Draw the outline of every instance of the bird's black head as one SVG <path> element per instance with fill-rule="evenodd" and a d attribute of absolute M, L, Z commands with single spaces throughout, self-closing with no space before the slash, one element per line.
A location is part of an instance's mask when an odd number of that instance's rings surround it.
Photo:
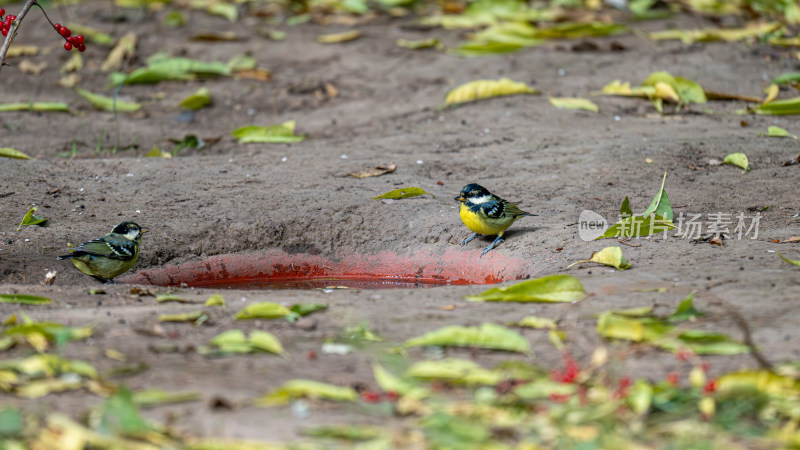
<path fill-rule="evenodd" d="M 146 231 L 142 229 L 139 225 L 133 222 L 128 221 L 120 223 L 113 228 L 112 233 L 113 233 L 125 236 L 128 240 L 136 240 L 140 238 L 142 233 Z"/>
<path fill-rule="evenodd" d="M 467 199 L 473 198 L 477 198 L 492 195 L 487 189 L 477 184 L 473 183 L 465 186 L 461 191 L 458 197 L 455 198 L 455 200 L 463 202 Z"/>

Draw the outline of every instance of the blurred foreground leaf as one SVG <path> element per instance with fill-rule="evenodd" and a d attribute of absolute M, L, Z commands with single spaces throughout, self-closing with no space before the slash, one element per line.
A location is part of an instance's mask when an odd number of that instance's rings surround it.
<path fill-rule="evenodd" d="M 737 29 L 713 29 L 691 30 L 672 30 L 656 31 L 647 35 L 652 40 L 669 40 L 676 39 L 681 41 L 686 44 L 697 42 L 716 41 L 721 40 L 730 42 L 753 38 L 759 38 L 777 31 L 784 26 L 780 23 L 775 22 L 771 23 L 763 23 Z"/>
<path fill-rule="evenodd" d="M 446 358 L 439 360 L 429 360 L 416 362 L 405 372 L 405 376 L 429 380 L 436 380 L 467 385 L 495 385 L 504 379 L 505 375 L 499 372 L 485 369 L 473 361 L 455 358 Z"/>
<path fill-rule="evenodd" d="M 69 112 L 69 109 L 66 103 L 60 102 L 28 102 L 24 103 L 20 102 L 18 103 L 12 103 L 0 104 L 0 112 L 21 111 L 30 111 L 53 112 Z"/>
<path fill-rule="evenodd" d="M 165 81 L 187 81 L 202 78 L 231 75 L 231 70 L 225 62 L 207 62 L 181 57 L 172 57 L 163 53 L 157 53 L 147 59 L 147 66 L 135 70 L 128 74 L 116 72 L 109 75 L 110 84 L 116 86 L 121 83 L 128 84 L 150 84 Z"/>
<path fill-rule="evenodd" d="M 589 100 L 581 98 L 562 98 L 550 97 L 549 100 L 552 105 L 558 108 L 565 109 L 576 109 L 585 110 L 598 113 L 599 109 L 597 105 Z"/>
<path fill-rule="evenodd" d="M 13 303 L 33 305 L 41 305 L 48 304 L 52 302 L 52 300 L 46 297 L 22 294 L 0 294 L 0 303 Z"/>
<path fill-rule="evenodd" d="M 467 296 L 466 299 L 470 301 L 502 301 L 525 302 L 543 302 L 547 303 L 558 302 L 572 303 L 584 299 L 586 295 L 582 284 L 577 278 L 567 275 L 551 275 L 535 279 L 520 282 L 510 286 L 493 288 L 474 296 Z"/>
<path fill-rule="evenodd" d="M 279 304 L 270 302 L 260 302 L 251 304 L 239 311 L 235 316 L 235 320 L 260 319 L 274 319 L 284 317 L 293 313 L 287 308 Z"/>
<path fill-rule="evenodd" d="M 318 35 L 316 39 L 318 43 L 327 44 L 340 43 L 355 40 L 361 36 L 361 32 L 357 30 L 352 30 L 347 32 Z"/>
<path fill-rule="evenodd" d="M 255 401 L 257 405 L 269 406 L 285 404 L 294 399 L 301 398 L 306 398 L 330 400 L 334 401 L 351 402 L 357 400 L 358 396 L 357 392 L 351 388 L 338 386 L 310 380 L 296 379 L 287 382 L 282 386 L 271 391 Z"/>
<path fill-rule="evenodd" d="M 16 159 L 23 159 L 27 160 L 31 158 L 26 154 L 20 151 L 10 148 L 5 147 L 0 149 L 0 157 L 4 157 Z"/>
<path fill-rule="evenodd" d="M 519 333 L 503 326 L 491 323 L 484 323 L 480 327 L 448 326 L 408 340 L 402 345 L 406 347 L 427 346 L 445 346 L 474 347 L 517 352 L 527 354 L 531 353 L 529 342 Z"/>
<path fill-rule="evenodd" d="M 775 100 L 767 104 L 763 104 L 752 108 L 751 110 L 757 114 L 768 115 L 793 115 L 800 114 L 800 97 L 794 97 L 796 98 Z"/>
<path fill-rule="evenodd" d="M 207 106 L 211 105 L 211 95 L 209 89 L 204 86 L 197 91 L 184 99 L 180 102 L 179 106 L 186 109 L 194 110 L 198 110 Z"/>
<path fill-rule="evenodd" d="M 79 88 L 75 90 L 79 95 L 87 100 L 97 109 L 111 112 L 115 111 L 124 112 L 131 112 L 138 111 L 142 106 L 140 103 L 124 101 L 117 98 L 115 103 L 115 98 L 93 93 Z"/>
<path fill-rule="evenodd" d="M 200 347 L 198 351 L 202 354 L 214 357 L 223 356 L 231 354 L 241 354 L 263 352 L 274 353 L 280 355 L 284 355 L 284 350 L 279 340 L 272 334 L 268 332 L 260 330 L 254 330 L 250 332 L 249 336 L 245 336 L 244 331 L 237 329 L 232 329 L 221 333 L 210 340 L 208 347 Z"/>
<path fill-rule="evenodd" d="M 777 252 L 777 253 L 780 258 L 784 261 L 790 264 L 797 265 L 795 266 L 800 266 L 800 260 L 792 260 L 787 258 L 780 253 L 780 251 Z"/>

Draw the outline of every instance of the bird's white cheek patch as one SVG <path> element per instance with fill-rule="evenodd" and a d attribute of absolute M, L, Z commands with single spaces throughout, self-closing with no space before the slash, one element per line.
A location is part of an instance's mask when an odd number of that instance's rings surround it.
<path fill-rule="evenodd" d="M 475 204 L 479 204 L 484 203 L 490 200 L 491 200 L 491 196 L 485 195 L 483 196 L 469 199 L 471 203 Z"/>

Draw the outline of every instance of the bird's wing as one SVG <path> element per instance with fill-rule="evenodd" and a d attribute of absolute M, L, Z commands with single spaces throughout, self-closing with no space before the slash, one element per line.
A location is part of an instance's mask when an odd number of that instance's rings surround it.
<path fill-rule="evenodd" d="M 112 259 L 126 260 L 133 257 L 135 253 L 135 243 L 131 241 L 103 237 L 86 242 L 76 249 L 75 253 L 80 253 L 106 257 Z"/>
<path fill-rule="evenodd" d="M 480 208 L 486 216 L 493 219 L 497 219 L 503 216 L 506 211 L 507 204 L 508 203 L 498 199 L 492 199 L 487 201 L 480 204 Z"/>
<path fill-rule="evenodd" d="M 517 217 L 521 216 L 532 215 L 530 213 L 523 211 L 516 206 L 512 203 L 506 201 L 504 207 L 505 205 L 505 210 L 506 214 L 512 217 Z"/>

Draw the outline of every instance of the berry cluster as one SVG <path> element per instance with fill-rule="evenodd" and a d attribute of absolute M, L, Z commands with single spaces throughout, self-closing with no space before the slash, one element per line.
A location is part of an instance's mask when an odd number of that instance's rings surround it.
<path fill-rule="evenodd" d="M 0 19 L 2 19 L 2 22 L 0 22 L 0 31 L 2 32 L 2 36 L 7 36 L 10 29 L 12 22 L 18 18 L 14 15 L 9 14 L 3 19 L 4 14 L 5 16 L 5 10 L 2 8 L 0 8 Z"/>
<path fill-rule="evenodd" d="M 84 52 L 86 48 L 83 35 L 71 36 L 71 30 L 68 28 L 55 22 L 54 27 L 59 33 L 66 41 L 63 48 L 67 51 L 71 51 L 74 47 L 80 52 Z"/>

